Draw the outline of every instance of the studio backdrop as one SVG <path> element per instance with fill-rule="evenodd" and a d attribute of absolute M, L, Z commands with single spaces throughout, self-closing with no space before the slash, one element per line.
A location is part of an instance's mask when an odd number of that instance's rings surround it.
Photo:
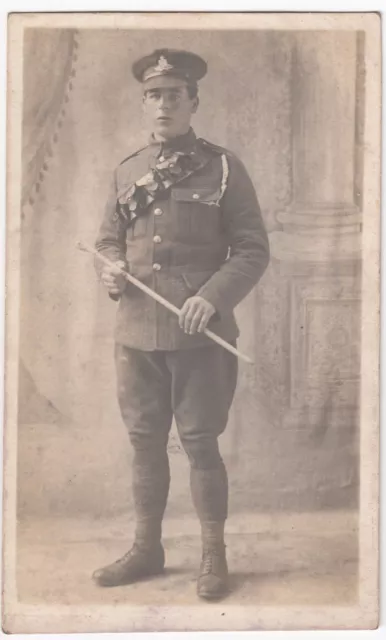
<path fill-rule="evenodd" d="M 148 143 L 142 115 L 142 88 L 131 75 L 132 61 L 160 46 L 193 50 L 207 60 L 209 72 L 200 84 L 200 107 L 192 123 L 197 135 L 233 150 L 245 164 L 254 182 L 269 234 L 272 256 L 270 266 L 259 284 L 237 309 L 241 350 L 253 357 L 255 365 L 241 364 L 238 388 L 227 431 L 220 440 L 229 471 L 231 510 L 356 508 L 358 481 L 358 417 L 360 358 L 360 281 L 362 194 L 362 115 L 365 85 L 362 60 L 365 43 L 361 32 L 183 31 L 29 29 L 25 38 L 24 87 L 22 241 L 18 470 L 19 515 L 75 515 L 107 516 L 130 511 L 131 450 L 116 402 L 113 338 L 116 307 L 96 278 L 91 257 L 75 249 L 77 240 L 93 243 L 101 220 L 112 171 L 120 161 Z M 173 428 L 169 446 L 172 466 L 172 489 L 168 512 L 181 517 L 191 510 L 186 459 Z"/>

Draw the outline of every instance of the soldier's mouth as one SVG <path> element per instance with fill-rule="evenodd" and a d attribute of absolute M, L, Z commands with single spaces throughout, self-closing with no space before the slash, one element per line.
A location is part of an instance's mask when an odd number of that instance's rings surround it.
<path fill-rule="evenodd" d="M 161 116 L 157 118 L 158 121 L 163 122 L 170 122 L 173 120 L 170 117 L 166 116 Z"/>

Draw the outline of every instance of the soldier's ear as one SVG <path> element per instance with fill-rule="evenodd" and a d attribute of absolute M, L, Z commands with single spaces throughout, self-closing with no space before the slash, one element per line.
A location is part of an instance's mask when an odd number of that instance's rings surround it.
<path fill-rule="evenodd" d="M 148 104 L 146 100 L 146 95 L 144 94 L 143 93 L 141 105 L 142 109 L 142 112 L 145 114 L 147 114 L 149 110 L 148 108 Z"/>
<path fill-rule="evenodd" d="M 192 113 L 196 113 L 199 105 L 199 100 L 198 96 L 196 96 L 193 101 L 192 108 Z"/>

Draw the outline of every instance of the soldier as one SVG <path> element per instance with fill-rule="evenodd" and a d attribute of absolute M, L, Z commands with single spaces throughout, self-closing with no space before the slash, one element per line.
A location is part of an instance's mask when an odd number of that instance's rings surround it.
<path fill-rule="evenodd" d="M 150 144 L 123 160 L 115 171 L 110 194 L 96 245 L 98 251 L 131 273 L 182 310 L 178 318 L 127 281 L 113 268 L 98 266 L 101 279 L 111 297 L 119 302 L 115 335 L 115 352 L 119 405 L 134 450 L 133 469 L 133 495 L 136 517 L 134 546 L 121 559 L 93 574 L 94 579 L 101 587 L 125 584 L 163 572 L 165 559 L 161 538 L 162 520 L 167 501 L 170 480 L 167 447 L 168 436 L 174 415 L 181 442 L 190 462 L 190 481 L 192 500 L 201 525 L 202 539 L 202 557 L 197 586 L 198 595 L 209 600 L 226 593 L 228 573 L 224 540 L 224 525 L 227 517 L 228 493 L 227 473 L 219 451 L 218 438 L 225 428 L 236 385 L 237 358 L 202 334 L 206 326 L 234 345 L 238 334 L 233 310 L 259 280 L 268 265 L 269 250 L 267 237 L 253 185 L 242 163 L 233 153 L 196 136 L 189 123 L 199 104 L 197 83 L 207 72 L 207 64 L 201 57 L 186 51 L 162 49 L 133 63 L 133 75 L 143 86 L 143 106 L 151 127 Z"/>

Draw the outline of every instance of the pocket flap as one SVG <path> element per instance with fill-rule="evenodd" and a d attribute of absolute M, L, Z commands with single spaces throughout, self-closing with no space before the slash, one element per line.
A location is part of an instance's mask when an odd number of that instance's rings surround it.
<path fill-rule="evenodd" d="M 220 191 L 218 188 L 208 187 L 203 187 L 193 188 L 176 188 L 172 190 L 172 198 L 177 201 L 184 202 L 193 202 L 200 203 L 211 204 L 215 205 L 220 196 Z"/>

